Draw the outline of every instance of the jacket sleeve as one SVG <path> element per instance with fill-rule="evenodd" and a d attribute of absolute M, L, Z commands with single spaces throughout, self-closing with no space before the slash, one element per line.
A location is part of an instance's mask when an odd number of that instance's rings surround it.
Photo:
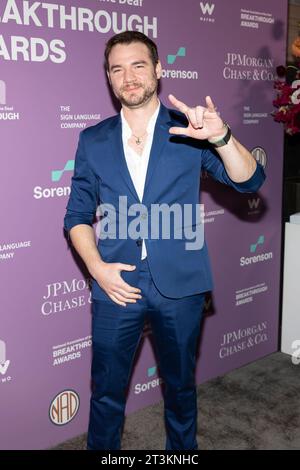
<path fill-rule="evenodd" d="M 238 183 L 233 181 L 228 175 L 226 171 L 225 167 L 219 155 L 214 153 L 211 149 L 207 148 L 208 149 L 203 150 L 202 157 L 202 167 L 215 179 L 220 182 L 228 185 L 232 187 L 238 191 L 238 192 L 245 193 L 257 192 L 262 185 L 266 177 L 263 167 L 258 161 L 257 165 L 253 175 L 247 180 L 243 182 Z"/>
<path fill-rule="evenodd" d="M 74 174 L 71 181 L 71 191 L 66 209 L 66 213 L 64 219 L 64 228 L 68 233 L 74 225 L 85 224 L 92 226 L 98 201 L 98 182 L 97 178 L 91 169 L 87 160 L 84 143 L 84 131 L 81 131 L 79 135 L 79 140 L 75 158 L 75 163 Z"/>

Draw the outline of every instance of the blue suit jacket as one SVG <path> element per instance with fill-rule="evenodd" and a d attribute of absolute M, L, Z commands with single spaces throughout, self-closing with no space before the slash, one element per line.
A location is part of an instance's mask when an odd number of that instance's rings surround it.
<path fill-rule="evenodd" d="M 85 224 L 92 225 L 98 204 L 111 204 L 116 210 L 117 239 L 106 239 L 98 241 L 98 249 L 103 260 L 107 262 L 119 262 L 136 265 L 136 270 L 129 272 L 122 270 L 121 274 L 124 280 L 133 286 L 137 286 L 141 253 L 141 243 L 131 238 L 123 239 L 118 238 L 120 217 L 127 208 L 119 209 L 119 196 L 127 196 L 127 207 L 140 202 L 128 170 L 122 144 L 122 131 L 120 115 L 116 115 L 86 129 L 80 133 L 78 147 L 76 154 L 74 175 L 72 179 L 71 191 L 64 222 L 64 228 L 68 231 L 77 224 Z M 229 177 L 219 156 L 211 150 L 207 143 L 182 136 L 171 136 L 168 131 L 171 126 L 186 126 L 186 117 L 180 113 L 169 109 L 162 105 L 157 119 L 148 166 L 142 203 L 148 210 L 148 223 L 150 228 L 151 220 L 150 204 L 179 204 L 182 208 L 185 203 L 192 206 L 192 225 L 196 225 L 196 212 L 199 204 L 200 176 L 201 169 L 205 169 L 217 180 L 231 186 L 240 192 L 256 192 L 263 183 L 265 176 L 262 166 L 258 163 L 255 173 L 247 182 L 235 183 Z M 173 230 L 169 239 L 153 238 L 149 229 L 149 238 L 145 240 L 149 265 L 154 283 L 163 295 L 173 298 L 178 298 L 211 290 L 213 285 L 206 242 L 200 250 L 185 250 L 184 221 L 182 226 L 177 228 L 182 233 L 182 238 L 175 238 Z M 109 298 L 94 279 L 91 293 L 94 299 L 107 299 Z M 128 224 L 136 217 L 128 216 Z"/>

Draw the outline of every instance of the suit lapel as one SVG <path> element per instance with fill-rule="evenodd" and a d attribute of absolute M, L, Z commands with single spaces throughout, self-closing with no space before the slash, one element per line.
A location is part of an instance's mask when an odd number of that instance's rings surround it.
<path fill-rule="evenodd" d="M 110 147 L 114 159 L 120 175 L 123 179 L 134 198 L 139 202 L 139 198 L 130 175 L 130 173 L 127 165 L 123 147 L 122 134 L 122 128 L 120 114 L 116 118 L 116 122 L 114 126 L 108 134 L 108 143 Z"/>
<path fill-rule="evenodd" d="M 150 192 L 151 187 L 150 184 L 153 175 L 163 151 L 164 147 L 168 141 L 170 136 L 169 133 L 169 128 L 172 124 L 170 120 L 170 116 L 167 108 L 161 103 L 161 105 L 154 131 L 153 139 L 152 144 L 148 165 L 143 196 L 143 203 L 146 204 L 147 198 Z"/>

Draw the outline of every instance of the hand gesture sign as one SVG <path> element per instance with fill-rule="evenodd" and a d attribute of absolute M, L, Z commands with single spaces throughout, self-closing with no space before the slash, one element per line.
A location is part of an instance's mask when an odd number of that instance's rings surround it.
<path fill-rule="evenodd" d="M 191 108 L 170 94 L 169 99 L 173 106 L 181 112 L 185 114 L 189 122 L 189 126 L 185 128 L 179 127 L 171 127 L 169 130 L 170 133 L 176 135 L 185 135 L 200 140 L 209 139 L 224 135 L 224 124 L 222 120 L 219 116 L 213 103 L 211 98 L 207 95 L 206 100 L 206 107 L 198 106 Z"/>

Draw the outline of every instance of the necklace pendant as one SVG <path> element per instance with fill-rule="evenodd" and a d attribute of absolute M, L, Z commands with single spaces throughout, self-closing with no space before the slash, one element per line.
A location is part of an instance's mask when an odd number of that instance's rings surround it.
<path fill-rule="evenodd" d="M 141 141 L 139 137 L 136 141 L 136 144 L 139 145 L 141 144 Z"/>

